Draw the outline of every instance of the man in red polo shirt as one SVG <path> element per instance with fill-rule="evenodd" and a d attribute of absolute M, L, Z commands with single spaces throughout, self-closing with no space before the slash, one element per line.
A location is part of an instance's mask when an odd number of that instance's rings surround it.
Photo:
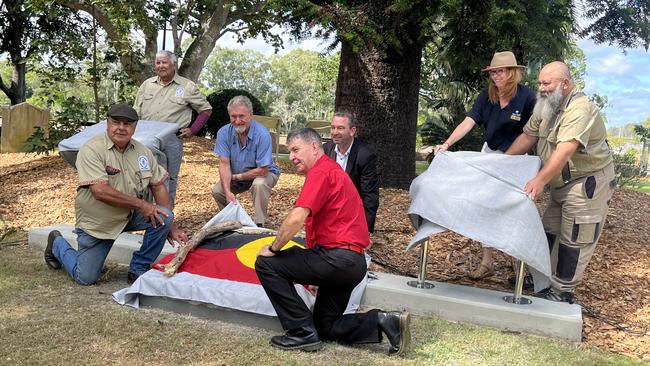
<path fill-rule="evenodd" d="M 293 208 L 283 222 L 274 242 L 260 250 L 255 266 L 258 277 L 272 304 L 285 331 L 284 335 L 272 337 L 271 344 L 277 348 L 316 351 L 322 347 L 321 339 L 346 343 L 380 343 L 384 332 L 390 343 L 389 354 L 402 354 L 408 346 L 410 336 L 409 329 L 409 314 L 405 312 L 386 312 L 376 309 L 363 313 L 343 314 L 353 289 L 367 273 L 364 251 L 370 243 L 363 205 L 355 186 L 339 165 L 324 154 L 319 134 L 312 129 L 306 128 L 290 132 L 287 139 L 290 158 L 299 173 L 306 175 L 305 182 Z M 312 313 L 295 291 L 294 283 L 307 284 L 318 287 L 315 305 Z M 304 223 L 307 236 L 307 250 L 294 247 L 282 250 L 283 246 L 300 230 Z"/>

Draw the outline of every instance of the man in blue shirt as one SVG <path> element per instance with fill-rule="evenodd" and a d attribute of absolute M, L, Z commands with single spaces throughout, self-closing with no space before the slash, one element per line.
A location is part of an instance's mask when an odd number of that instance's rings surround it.
<path fill-rule="evenodd" d="M 224 208 L 229 202 L 236 202 L 235 195 L 250 189 L 255 210 L 253 219 L 258 226 L 264 226 L 268 218 L 267 214 L 268 204 L 272 189 L 276 184 L 280 174 L 279 169 L 272 160 L 272 145 L 270 132 L 263 126 L 252 119 L 253 110 L 251 101 L 245 96 L 236 96 L 229 101 L 228 108 L 231 123 L 220 128 L 217 134 L 214 152 L 219 156 L 219 171 L 220 181 L 212 188 L 212 194 L 220 209 Z"/>

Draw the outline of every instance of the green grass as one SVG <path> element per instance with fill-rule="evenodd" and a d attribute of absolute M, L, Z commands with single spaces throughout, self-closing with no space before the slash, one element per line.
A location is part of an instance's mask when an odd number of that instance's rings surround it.
<path fill-rule="evenodd" d="M 0 244 L 0 363 L 10 365 L 68 364 L 73 365 L 140 364 L 173 365 L 199 364 L 204 365 L 476 365 L 644 365 L 641 361 L 620 355 L 537 337 L 514 334 L 497 330 L 452 323 L 429 317 L 415 317 L 412 325 L 413 349 L 403 358 L 385 356 L 386 345 L 346 346 L 330 343 L 317 353 L 291 352 L 274 349 L 267 343 L 273 332 L 148 309 L 135 309 L 118 305 L 111 298 L 111 293 L 126 286 L 126 269 L 110 263 L 97 286 L 78 286 L 63 272 L 46 269 L 41 253 L 15 241 L 14 237 Z"/>
<path fill-rule="evenodd" d="M 286 163 L 287 164 L 291 164 L 291 162 L 288 154 L 279 154 L 276 156 L 276 160 L 280 162 Z"/>
<path fill-rule="evenodd" d="M 647 180 L 640 180 L 637 185 L 636 183 L 634 186 L 630 187 L 632 189 L 646 194 L 650 194 L 650 180 L 645 179 Z"/>
<path fill-rule="evenodd" d="M 429 165 L 429 163 L 425 161 L 416 161 L 416 175 L 420 175 L 421 174 L 428 169 Z"/>

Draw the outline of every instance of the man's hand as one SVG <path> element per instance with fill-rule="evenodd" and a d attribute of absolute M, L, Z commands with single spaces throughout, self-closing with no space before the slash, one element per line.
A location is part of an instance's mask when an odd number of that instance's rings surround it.
<path fill-rule="evenodd" d="M 227 201 L 233 203 L 233 204 L 237 204 L 237 200 L 235 196 L 231 191 L 225 193 L 225 197 Z"/>
<path fill-rule="evenodd" d="M 541 178 L 535 177 L 526 184 L 524 188 L 524 192 L 528 194 L 529 197 L 533 200 L 534 200 L 538 199 L 541 195 L 543 193 L 545 184 Z"/>
<path fill-rule="evenodd" d="M 156 205 L 143 200 L 139 209 L 139 210 L 143 215 L 146 221 L 151 223 L 151 225 L 155 228 L 159 222 L 159 224 L 164 225 L 164 221 L 161 215 L 168 218 L 168 214 L 162 209 Z"/>
<path fill-rule="evenodd" d="M 275 254 L 269 250 L 270 245 L 266 245 L 262 247 L 258 253 L 257 256 L 270 257 L 276 256 L 275 255 Z"/>
<path fill-rule="evenodd" d="M 190 240 L 190 239 L 186 233 L 175 224 L 173 224 L 172 228 L 169 233 L 168 237 L 171 241 L 171 245 L 174 246 L 174 243 L 177 242 L 182 246 L 186 246 L 188 241 Z"/>
<path fill-rule="evenodd" d="M 181 138 L 188 138 L 193 136 L 193 134 L 190 128 L 184 128 L 178 131 L 181 133 L 178 136 Z"/>

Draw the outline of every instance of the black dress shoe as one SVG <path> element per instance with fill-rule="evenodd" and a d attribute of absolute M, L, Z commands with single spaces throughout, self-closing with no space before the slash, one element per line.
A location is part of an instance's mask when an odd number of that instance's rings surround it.
<path fill-rule="evenodd" d="M 315 328 L 311 326 L 303 327 L 296 329 L 287 331 L 284 335 L 272 337 L 270 342 L 272 346 L 287 350 L 302 350 L 311 352 L 316 351 L 322 348 L 322 344 Z"/>
<path fill-rule="evenodd" d="M 132 284 L 138 279 L 140 275 L 134 272 L 128 272 L 127 277 L 127 282 L 128 284 Z"/>
<path fill-rule="evenodd" d="M 380 331 L 386 334 L 390 344 L 390 347 L 388 353 L 391 354 L 401 355 L 406 352 L 410 344 L 410 331 L 409 327 L 410 319 L 410 314 L 407 312 L 390 312 L 378 311 L 378 324 Z"/>
<path fill-rule="evenodd" d="M 52 249 L 53 247 L 53 243 L 55 239 L 62 236 L 60 232 L 56 230 L 54 230 L 49 233 L 47 241 L 47 245 L 44 252 L 44 258 L 45 262 L 50 269 L 56 270 L 61 268 L 61 264 L 59 260 L 54 256 Z"/>

